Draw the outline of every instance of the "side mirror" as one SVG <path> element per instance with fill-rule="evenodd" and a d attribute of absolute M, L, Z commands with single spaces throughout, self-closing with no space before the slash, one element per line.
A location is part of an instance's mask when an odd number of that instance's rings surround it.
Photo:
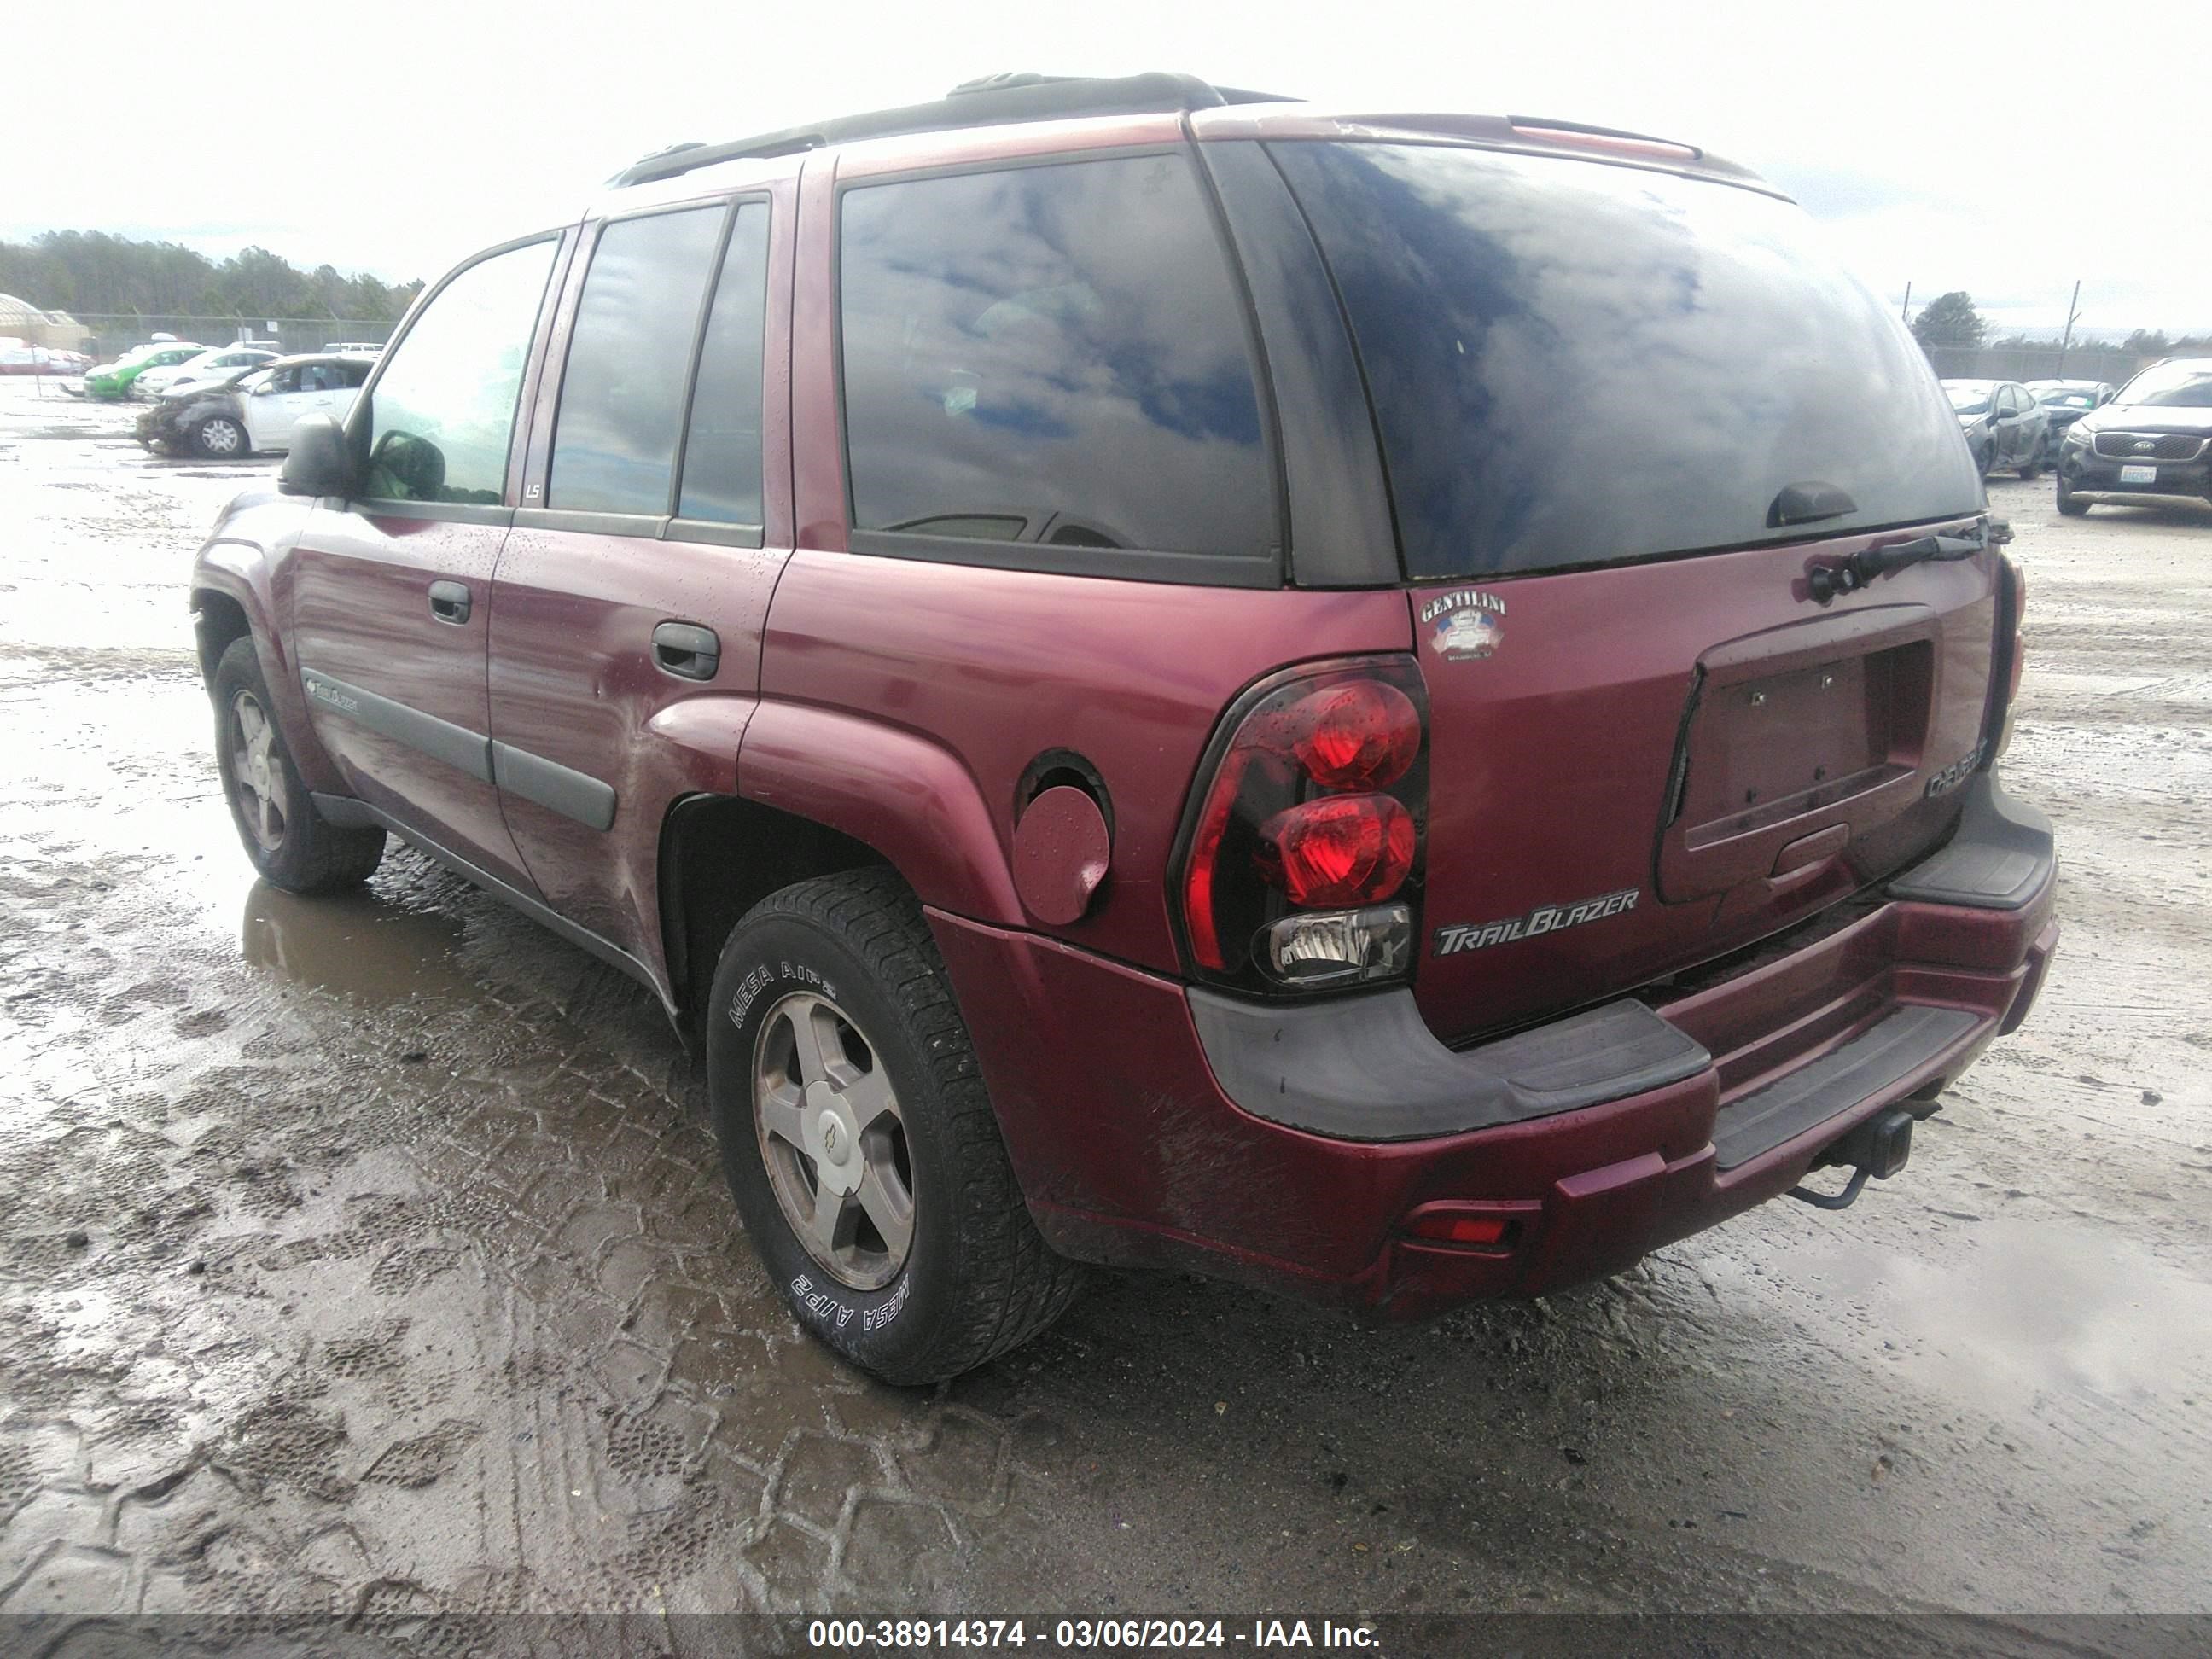
<path fill-rule="evenodd" d="M 301 419 L 294 428 L 289 450 L 279 476 L 279 489 L 283 494 L 314 497 L 350 495 L 355 486 L 353 459 L 343 426 L 327 414 L 312 414 Z"/>

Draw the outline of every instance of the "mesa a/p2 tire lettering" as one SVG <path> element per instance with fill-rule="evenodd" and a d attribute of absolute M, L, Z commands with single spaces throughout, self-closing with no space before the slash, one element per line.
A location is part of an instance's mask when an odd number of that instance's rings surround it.
<path fill-rule="evenodd" d="M 795 1309 L 804 1316 L 811 1316 L 832 1329 L 842 1332 L 857 1319 L 862 1334 L 890 1326 L 903 1310 L 913 1284 L 911 1277 L 902 1273 L 888 1299 L 872 1307 L 859 1308 L 832 1291 L 817 1285 L 811 1276 L 800 1274 L 788 1285 L 788 1296 Z"/>

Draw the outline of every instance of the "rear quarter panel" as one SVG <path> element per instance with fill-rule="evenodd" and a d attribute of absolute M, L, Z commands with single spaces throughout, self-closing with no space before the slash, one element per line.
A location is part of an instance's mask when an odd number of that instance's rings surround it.
<path fill-rule="evenodd" d="M 1394 591 L 1323 592 L 1218 588 L 1023 572 L 802 550 L 787 563 L 770 612 L 763 656 L 763 705 L 748 732 L 739 775 L 745 794 L 822 819 L 873 845 L 913 881 L 925 902 L 997 925 L 1031 927 L 1121 959 L 1172 971 L 1178 959 L 1170 917 L 1169 862 L 1199 757 L 1222 711 L 1244 685 L 1283 665 L 1317 657 L 1408 649 L 1412 628 L 1402 594 Z M 1109 797 L 1115 837 L 1108 876 L 1088 915 L 1059 928 L 1021 911 L 1006 873 L 1021 783 L 1033 760 L 1054 749 L 1075 752 L 1097 770 Z M 787 711 L 799 704 L 846 717 L 829 723 Z"/>

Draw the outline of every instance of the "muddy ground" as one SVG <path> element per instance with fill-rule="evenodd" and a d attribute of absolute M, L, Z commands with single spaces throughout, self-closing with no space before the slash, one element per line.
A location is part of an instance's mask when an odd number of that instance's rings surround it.
<path fill-rule="evenodd" d="M 130 411 L 65 402 L 16 381 L 0 387 L 0 1609 L 28 1610 L 838 1609 L 920 1611 L 2212 1610 L 2212 1028 L 2206 798 L 2212 793 L 2212 514 L 2120 508 L 2059 520 L 2048 483 L 1993 483 L 2031 580 L 2027 682 L 2008 778 L 2061 826 L 2065 939 L 2043 1003 L 1919 1130 L 1911 1170 L 1838 1216 L 1777 1202 L 1592 1289 L 1376 1334 L 1296 1304 L 1180 1277 L 1109 1279 L 1034 1346 L 937 1391 L 896 1392 L 842 1369 L 801 1334 L 765 1285 L 720 1182 L 698 1094 L 653 1005 L 627 982 L 404 850 L 357 899 L 307 902 L 253 882 L 218 796 L 184 599 L 191 554 L 222 501 L 270 469 L 149 459 L 129 441 Z"/>

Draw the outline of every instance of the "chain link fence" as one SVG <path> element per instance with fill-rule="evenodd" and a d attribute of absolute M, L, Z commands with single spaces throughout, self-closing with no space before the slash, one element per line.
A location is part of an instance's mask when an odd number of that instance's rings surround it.
<path fill-rule="evenodd" d="M 88 343 L 77 348 L 104 362 L 163 332 L 179 339 L 216 348 L 245 339 L 274 343 L 287 353 L 314 352 L 335 344 L 383 344 L 397 326 L 395 322 L 341 319 L 245 319 L 232 317 L 78 314 L 77 321 L 91 332 Z"/>
<path fill-rule="evenodd" d="M 2155 358 L 2110 348 L 2075 346 L 2063 352 L 2055 344 L 1972 348 L 1931 346 L 1923 348 L 1940 378 L 2026 381 L 2051 379 L 2069 379 L 2118 385 Z"/>

